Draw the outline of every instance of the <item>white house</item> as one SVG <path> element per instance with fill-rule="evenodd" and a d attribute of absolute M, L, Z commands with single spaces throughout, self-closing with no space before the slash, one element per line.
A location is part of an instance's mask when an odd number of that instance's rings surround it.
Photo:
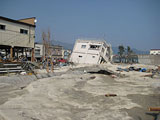
<path fill-rule="evenodd" d="M 104 40 L 92 40 L 78 39 L 75 44 L 74 47 L 70 60 L 71 62 L 78 63 L 96 64 L 100 64 L 101 63 L 110 61 L 112 52 L 111 45 L 107 44 Z"/>
<path fill-rule="evenodd" d="M 45 54 L 45 48 L 43 44 L 39 43 L 35 43 L 35 49 L 34 47 L 35 53 L 35 57 L 37 60 L 41 60 L 42 58 Z"/>
<path fill-rule="evenodd" d="M 150 51 L 150 55 L 160 55 L 160 49 L 151 49 Z"/>

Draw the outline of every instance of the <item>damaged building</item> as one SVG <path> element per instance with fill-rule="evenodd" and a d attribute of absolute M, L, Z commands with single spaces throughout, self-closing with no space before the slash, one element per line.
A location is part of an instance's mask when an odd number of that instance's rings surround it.
<path fill-rule="evenodd" d="M 45 48 L 43 44 L 39 43 L 35 43 L 35 58 L 37 61 L 41 61 L 45 54 Z"/>
<path fill-rule="evenodd" d="M 63 46 L 57 45 L 51 45 L 50 47 L 52 56 L 54 59 L 63 58 Z"/>
<path fill-rule="evenodd" d="M 104 40 L 95 40 L 89 39 L 91 40 L 82 39 L 78 39 L 75 43 L 73 51 L 71 56 L 70 61 L 74 63 L 79 63 L 96 64 L 100 64 L 105 62 L 109 62 L 111 60 L 111 56 L 112 52 L 111 45 L 107 44 Z"/>
<path fill-rule="evenodd" d="M 35 32 L 35 26 L 36 28 L 35 21 L 35 17 L 23 19 L 17 20 L 15 20 L 8 18 L 0 16 L 0 56 L 1 54 L 0 59 L 2 61 L 17 61 L 19 60 L 19 56 L 24 55 L 25 57 L 25 53 L 30 52 L 31 52 L 31 60 L 34 61 L 34 50 Z"/>

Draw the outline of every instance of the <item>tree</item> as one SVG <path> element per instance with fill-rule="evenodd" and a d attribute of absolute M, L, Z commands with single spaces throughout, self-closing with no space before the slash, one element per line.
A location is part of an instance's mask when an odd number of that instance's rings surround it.
<path fill-rule="evenodd" d="M 52 59 L 51 46 L 50 32 L 49 28 L 47 32 L 44 32 L 43 30 L 42 35 L 42 39 L 45 52 L 43 53 L 45 53 L 44 56 L 44 61 L 46 62 L 47 66 L 46 67 L 48 73 L 49 71 L 49 66 L 48 66 L 50 62 L 51 66 L 52 73 L 53 71 L 53 63 Z"/>
<path fill-rule="evenodd" d="M 121 44 L 118 48 L 119 50 L 118 55 L 119 53 L 120 62 L 122 62 L 122 58 L 124 54 L 125 50 L 124 46 L 122 45 Z"/>
<path fill-rule="evenodd" d="M 130 55 L 132 52 L 131 48 L 129 47 L 131 46 L 127 46 L 127 55 Z"/>
<path fill-rule="evenodd" d="M 131 46 L 127 46 L 127 62 L 130 62 L 131 56 L 133 52 L 130 47 Z"/>

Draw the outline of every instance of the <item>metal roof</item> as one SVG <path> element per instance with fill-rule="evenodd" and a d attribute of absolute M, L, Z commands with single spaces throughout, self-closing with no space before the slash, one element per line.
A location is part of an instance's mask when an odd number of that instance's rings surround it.
<path fill-rule="evenodd" d="M 17 20 L 15 20 L 1 16 L 0 15 L 0 19 L 5 20 L 7 21 L 16 23 L 26 25 L 34 27 L 36 27 L 36 25 L 29 24 L 27 23 L 21 22 Z"/>

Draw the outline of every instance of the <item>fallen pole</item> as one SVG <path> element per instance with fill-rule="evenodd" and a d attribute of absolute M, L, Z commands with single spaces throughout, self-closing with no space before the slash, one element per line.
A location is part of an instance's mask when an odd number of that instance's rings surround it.
<path fill-rule="evenodd" d="M 149 111 L 160 111 L 160 107 L 151 107 L 150 106 Z"/>

